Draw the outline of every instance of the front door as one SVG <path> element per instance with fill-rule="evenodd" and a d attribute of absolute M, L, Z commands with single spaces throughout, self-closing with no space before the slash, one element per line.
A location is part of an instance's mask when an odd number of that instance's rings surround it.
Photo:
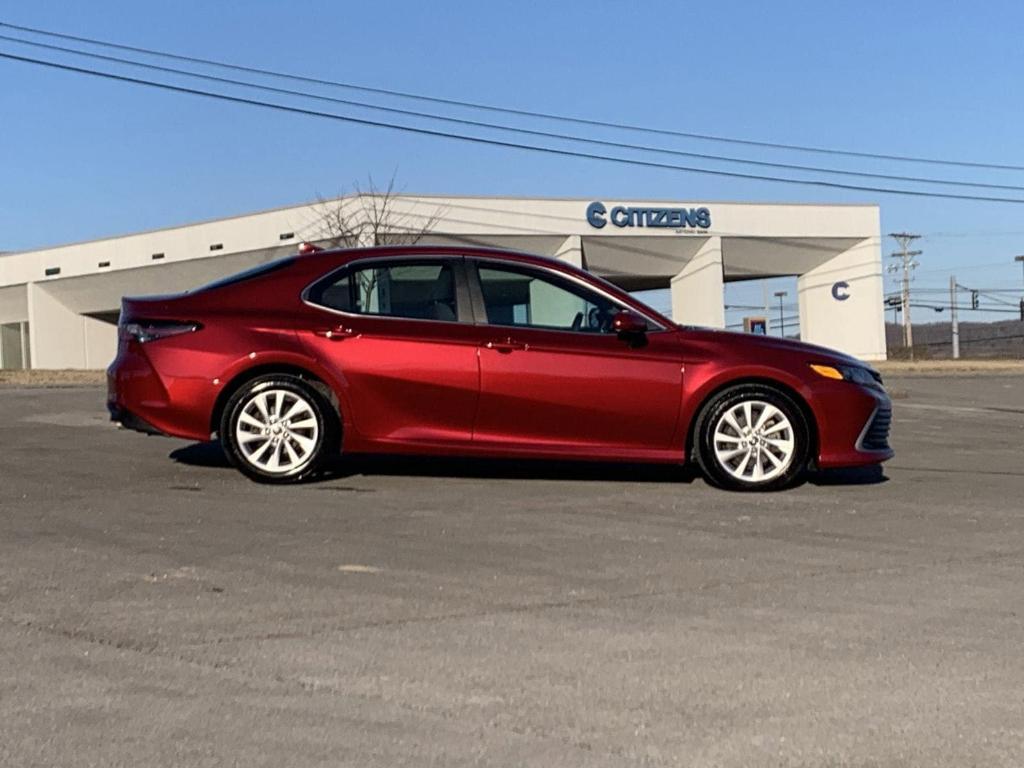
<path fill-rule="evenodd" d="M 476 263 L 480 298 L 486 311 L 487 324 L 480 328 L 480 398 L 472 440 L 481 447 L 544 451 L 569 455 L 643 456 L 646 451 L 670 451 L 681 402 L 682 364 L 675 333 L 651 329 L 643 344 L 632 344 L 610 331 L 611 316 L 620 308 L 607 297 L 561 277 L 532 268 L 510 267 L 482 260 Z M 470 281 L 475 277 L 471 261 Z"/>

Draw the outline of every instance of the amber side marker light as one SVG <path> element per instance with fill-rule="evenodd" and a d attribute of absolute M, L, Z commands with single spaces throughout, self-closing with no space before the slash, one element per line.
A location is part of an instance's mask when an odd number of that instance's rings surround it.
<path fill-rule="evenodd" d="M 838 380 L 843 380 L 845 375 L 836 367 L 824 365 L 812 364 L 810 366 L 812 370 L 823 377 Z"/>

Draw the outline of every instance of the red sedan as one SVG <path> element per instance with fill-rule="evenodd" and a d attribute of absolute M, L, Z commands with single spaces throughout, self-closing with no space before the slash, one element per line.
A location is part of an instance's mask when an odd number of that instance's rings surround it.
<path fill-rule="evenodd" d="M 307 478 L 338 452 L 460 455 L 678 463 L 696 461 L 712 483 L 734 489 L 774 489 L 794 484 L 808 469 L 877 464 L 894 455 L 887 442 L 892 407 L 876 371 L 854 359 L 830 350 L 788 340 L 678 326 L 609 283 L 565 263 L 541 257 L 477 248 L 405 246 L 315 253 L 280 260 L 182 295 L 124 299 L 118 353 L 108 372 L 111 418 L 132 429 L 196 440 L 219 439 L 231 463 L 255 481 L 288 482 Z"/>

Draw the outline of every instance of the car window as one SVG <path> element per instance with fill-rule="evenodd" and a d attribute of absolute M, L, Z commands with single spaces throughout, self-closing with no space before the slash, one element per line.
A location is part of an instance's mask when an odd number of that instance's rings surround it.
<path fill-rule="evenodd" d="M 449 263 L 426 263 L 369 265 L 347 270 L 335 279 L 320 284 L 310 293 L 309 301 L 336 310 L 357 314 L 446 321 L 456 321 L 458 316 L 454 272 Z"/>
<path fill-rule="evenodd" d="M 612 316 L 621 308 L 599 294 L 543 277 L 533 271 L 498 268 L 482 265 L 477 268 L 489 325 L 517 326 L 596 333 L 610 333 Z"/>

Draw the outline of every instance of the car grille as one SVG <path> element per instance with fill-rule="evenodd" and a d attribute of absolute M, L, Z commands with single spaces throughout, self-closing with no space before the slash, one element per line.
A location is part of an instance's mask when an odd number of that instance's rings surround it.
<path fill-rule="evenodd" d="M 888 440 L 892 418 L 892 412 L 890 407 L 886 406 L 877 409 L 866 429 L 861 441 L 861 449 L 869 451 L 889 450 Z"/>

